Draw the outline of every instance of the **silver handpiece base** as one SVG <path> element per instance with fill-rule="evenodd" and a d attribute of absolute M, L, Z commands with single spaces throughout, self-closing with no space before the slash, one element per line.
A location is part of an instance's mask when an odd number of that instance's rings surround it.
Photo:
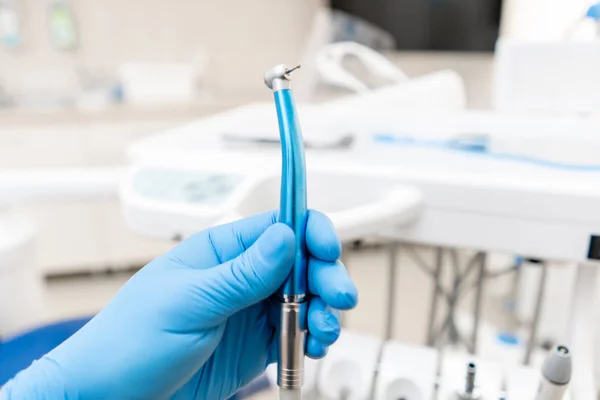
<path fill-rule="evenodd" d="M 306 302 L 290 302 L 286 303 L 281 303 L 279 345 L 278 368 L 278 385 L 280 389 L 289 390 L 293 390 L 300 389 L 303 385 L 306 326 Z"/>

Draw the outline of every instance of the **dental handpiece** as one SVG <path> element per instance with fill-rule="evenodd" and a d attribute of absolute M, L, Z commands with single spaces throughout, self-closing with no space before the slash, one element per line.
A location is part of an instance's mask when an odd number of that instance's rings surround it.
<path fill-rule="evenodd" d="M 278 292 L 278 298 L 281 303 L 279 336 L 278 375 L 277 379 L 281 398 L 299 398 L 303 381 L 306 327 L 307 294 L 307 268 L 308 258 L 305 239 L 307 212 L 307 190 L 304 145 L 290 83 L 290 74 L 301 66 L 291 68 L 284 65 L 278 65 L 267 71 L 264 77 L 265 84 L 273 91 L 279 126 L 282 154 L 282 169 L 279 220 L 292 228 L 295 234 L 296 252 L 292 271 Z"/>
<path fill-rule="evenodd" d="M 570 381 L 572 373 L 572 364 L 570 350 L 564 346 L 557 346 L 547 357 L 542 367 L 542 374 L 536 400 L 561 400 L 564 396 L 566 390 Z"/>

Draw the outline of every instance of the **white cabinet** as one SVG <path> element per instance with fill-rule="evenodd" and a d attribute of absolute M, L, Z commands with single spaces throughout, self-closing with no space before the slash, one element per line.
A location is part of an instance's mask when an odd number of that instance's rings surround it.
<path fill-rule="evenodd" d="M 31 216 L 39 228 L 36 253 L 36 265 L 44 274 L 74 273 L 124 268 L 145 263 L 170 248 L 171 244 L 141 237 L 128 231 L 122 219 L 119 201 L 115 199 L 95 202 L 69 201 L 46 201 L 14 205 L 16 209 Z M 89 122 L 75 118 L 59 124 L 24 120 L 3 122 L 0 117 L 0 170 L 5 171 L 15 168 L 36 168 L 75 167 L 121 165 L 125 163 L 125 152 L 128 144 L 136 139 L 183 122 L 179 120 L 105 122 Z"/>

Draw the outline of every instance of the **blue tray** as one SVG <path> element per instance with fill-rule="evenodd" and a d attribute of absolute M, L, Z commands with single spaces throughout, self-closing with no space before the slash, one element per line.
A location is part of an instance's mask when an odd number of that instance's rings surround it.
<path fill-rule="evenodd" d="M 92 317 L 87 317 L 55 323 L 41 327 L 11 338 L 3 339 L 0 343 L 0 387 L 4 384 L 20 371 L 30 365 L 34 360 L 38 359 L 63 342 L 89 321 Z"/>

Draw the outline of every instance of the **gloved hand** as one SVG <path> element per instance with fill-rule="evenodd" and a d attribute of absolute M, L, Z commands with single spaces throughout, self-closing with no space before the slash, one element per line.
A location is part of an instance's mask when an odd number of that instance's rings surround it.
<path fill-rule="evenodd" d="M 589 7 L 586 13 L 586 17 L 593 19 L 596 21 L 600 21 L 600 2 L 597 3 Z"/>
<path fill-rule="evenodd" d="M 20 399 L 152 399 L 156 398 L 195 399 L 226 399 L 262 372 L 267 365 L 276 360 L 276 340 L 273 323 L 273 304 L 268 298 L 277 290 L 291 270 L 294 254 L 294 233 L 285 225 L 276 223 L 276 213 L 266 213 L 208 230 L 189 238 L 164 255 L 151 262 L 132 277 L 106 307 L 79 331 L 61 345 L 20 373 L 4 387 L 2 392 L 7 400 Z M 341 246 L 330 221 L 322 214 L 310 210 L 307 222 L 306 242 L 310 254 L 309 269 L 309 289 L 313 296 L 309 303 L 307 355 L 320 358 L 339 335 L 340 327 L 338 310 L 353 308 L 357 301 L 357 290 L 339 260 Z"/>

